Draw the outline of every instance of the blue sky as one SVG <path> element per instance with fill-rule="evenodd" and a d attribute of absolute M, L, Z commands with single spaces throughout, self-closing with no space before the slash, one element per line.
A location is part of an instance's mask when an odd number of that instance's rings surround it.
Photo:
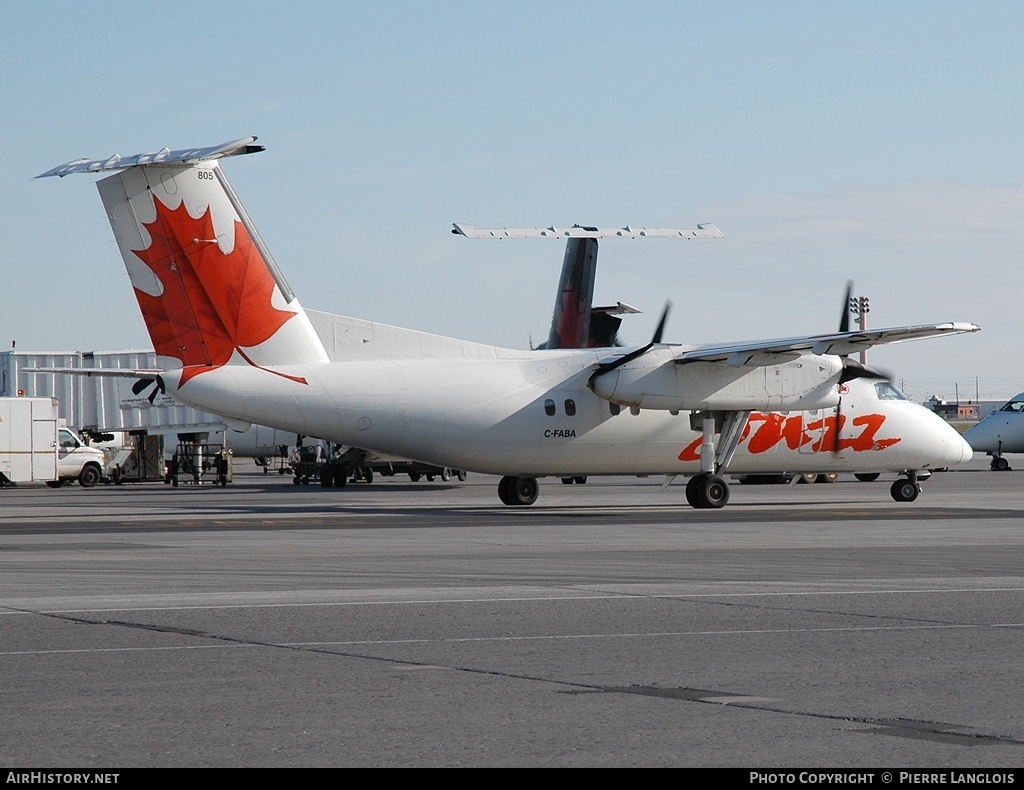
<path fill-rule="evenodd" d="M 0 2 L 0 99 L 5 107 L 0 165 L 0 346 L 30 350 L 139 348 L 150 344 L 90 176 L 34 182 L 31 177 L 65 160 L 216 143 L 256 134 L 268 151 L 223 166 L 301 301 L 310 307 L 518 348 L 546 336 L 563 246 L 554 240 L 472 241 L 449 234 L 452 221 L 487 226 L 573 224 L 684 226 L 715 221 L 727 236 L 723 241 L 607 241 L 602 244 L 597 289 L 599 301 L 626 301 L 646 311 L 623 326 L 627 343 L 647 342 L 666 298 L 675 303 L 665 340 L 691 342 L 785 336 L 834 329 L 846 279 L 870 299 L 872 327 L 964 319 L 982 325 L 982 333 L 875 350 L 870 362 L 889 370 L 913 397 L 966 395 L 999 398 L 1024 390 L 1020 349 L 1024 200 L 1020 147 L 1024 123 L 1024 4 L 916 2 L 377 3 L 61 2 Z"/>

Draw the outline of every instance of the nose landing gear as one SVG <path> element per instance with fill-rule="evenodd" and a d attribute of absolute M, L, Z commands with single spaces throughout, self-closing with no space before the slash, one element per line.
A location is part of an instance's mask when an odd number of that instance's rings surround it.
<path fill-rule="evenodd" d="M 917 499 L 921 491 L 916 472 L 908 472 L 906 478 L 897 479 L 891 486 L 890 491 L 892 498 L 898 502 L 911 502 Z"/>

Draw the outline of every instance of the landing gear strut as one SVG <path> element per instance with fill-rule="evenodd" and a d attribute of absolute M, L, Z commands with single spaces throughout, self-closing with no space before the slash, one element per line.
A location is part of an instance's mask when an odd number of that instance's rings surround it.
<path fill-rule="evenodd" d="M 691 412 L 691 424 L 694 429 L 701 429 L 703 437 L 701 447 L 701 471 L 688 480 L 686 487 L 687 502 L 693 507 L 699 509 L 715 509 L 724 507 L 730 499 L 729 485 L 717 472 L 728 467 L 738 444 L 741 433 L 750 415 L 751 411 L 736 411 L 727 413 L 704 412 Z M 715 436 L 718 427 L 719 439 L 716 449 Z"/>

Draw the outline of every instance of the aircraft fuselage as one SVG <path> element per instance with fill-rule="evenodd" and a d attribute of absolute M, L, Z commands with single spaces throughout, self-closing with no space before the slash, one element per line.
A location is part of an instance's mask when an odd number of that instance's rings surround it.
<path fill-rule="evenodd" d="M 534 354 L 503 359 L 354 361 L 278 368 L 268 371 L 246 365 L 227 365 L 192 376 L 179 391 L 174 373 L 166 375 L 168 394 L 192 405 L 243 421 L 265 423 L 302 434 L 319 436 L 333 442 L 475 472 L 511 475 L 694 474 L 700 470 L 700 433 L 692 428 L 688 411 L 622 407 L 595 394 L 587 385 L 600 353 L 578 352 Z M 833 384 L 832 405 L 813 410 L 756 411 L 750 416 L 729 473 L 863 471 L 867 454 L 877 472 L 932 468 L 962 461 L 966 445 L 939 417 L 908 401 L 876 399 L 871 382 L 850 382 L 837 416 L 835 404 L 841 397 Z"/>

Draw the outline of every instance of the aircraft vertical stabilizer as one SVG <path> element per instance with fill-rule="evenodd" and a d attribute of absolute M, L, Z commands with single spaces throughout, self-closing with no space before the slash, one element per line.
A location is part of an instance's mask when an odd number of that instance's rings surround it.
<path fill-rule="evenodd" d="M 552 349 L 585 348 L 589 345 L 598 242 L 597 238 L 571 238 L 567 241 L 549 336 L 542 348 Z"/>
<path fill-rule="evenodd" d="M 72 162 L 43 175 L 120 170 L 97 185 L 157 354 L 169 368 L 184 367 L 183 381 L 224 364 L 246 364 L 262 368 L 327 361 L 327 355 L 310 322 L 241 205 L 215 159 L 225 156 L 262 150 L 249 138 L 212 149 L 190 149 L 118 159 Z"/>

